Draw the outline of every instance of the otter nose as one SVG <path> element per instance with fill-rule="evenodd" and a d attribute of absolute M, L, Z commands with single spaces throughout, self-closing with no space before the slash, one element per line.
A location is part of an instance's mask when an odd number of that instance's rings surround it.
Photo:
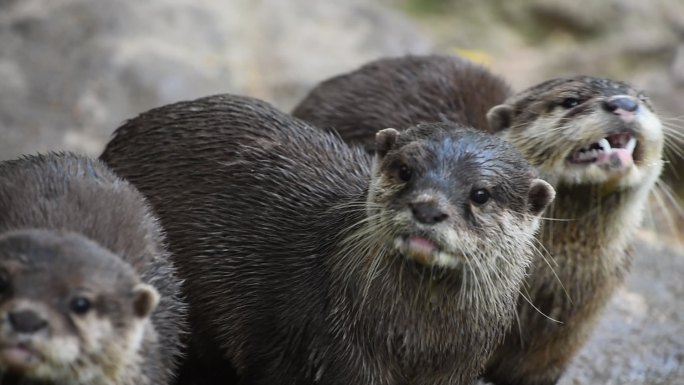
<path fill-rule="evenodd" d="M 9 312 L 8 317 L 11 325 L 14 330 L 21 333 L 33 333 L 39 331 L 47 326 L 47 321 L 45 320 L 33 311 L 29 310 L 21 310 L 23 311 Z"/>
<path fill-rule="evenodd" d="M 607 100 L 604 105 L 606 109 L 610 112 L 618 112 L 618 110 L 621 110 L 629 112 L 633 112 L 637 110 L 638 106 L 638 102 L 634 98 L 628 97 L 618 97 L 616 98 Z"/>
<path fill-rule="evenodd" d="M 426 224 L 433 224 L 441 222 L 448 218 L 448 214 L 441 210 L 440 208 L 436 207 L 436 204 L 432 202 L 419 202 L 415 203 L 410 203 L 409 205 L 412 211 L 414 217 L 420 222 Z"/>

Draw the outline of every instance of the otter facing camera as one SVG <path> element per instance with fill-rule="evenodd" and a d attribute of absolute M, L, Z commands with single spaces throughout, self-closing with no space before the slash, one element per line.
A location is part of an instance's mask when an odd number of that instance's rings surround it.
<path fill-rule="evenodd" d="M 142 283 L 135 285 L 133 292 L 134 297 L 133 304 L 134 313 L 140 318 L 146 318 L 155 310 L 159 302 L 160 297 L 156 289 L 150 285 Z"/>
<path fill-rule="evenodd" d="M 491 108 L 487 113 L 486 117 L 488 121 L 491 132 L 495 133 L 505 129 L 511 126 L 512 117 L 513 113 L 513 108 L 509 105 L 505 104 L 501 104 Z"/>
<path fill-rule="evenodd" d="M 534 179 L 529 190 L 529 198 L 530 212 L 534 215 L 540 215 L 545 210 L 555 197 L 555 189 L 547 182 L 541 179 Z"/>
<path fill-rule="evenodd" d="M 398 138 L 400 134 L 396 129 L 392 128 L 387 128 L 377 132 L 375 140 L 376 144 L 376 151 L 379 156 L 384 156 L 388 151 L 392 149 Z"/>

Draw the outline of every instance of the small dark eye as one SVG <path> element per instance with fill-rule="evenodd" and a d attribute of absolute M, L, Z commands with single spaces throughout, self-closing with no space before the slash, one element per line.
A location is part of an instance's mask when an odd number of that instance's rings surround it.
<path fill-rule="evenodd" d="M 564 108 L 569 109 L 574 107 L 578 105 L 579 104 L 579 100 L 577 98 L 569 97 L 571 98 L 566 98 L 561 102 L 561 106 Z"/>
<path fill-rule="evenodd" d="M 410 180 L 412 176 L 412 171 L 407 165 L 403 164 L 399 167 L 398 174 L 399 178 L 403 181 L 406 182 L 410 181 Z"/>
<path fill-rule="evenodd" d="M 91 304 L 90 300 L 84 297 L 76 297 L 71 300 L 70 304 L 70 308 L 74 313 L 79 314 L 84 314 L 88 312 L 91 308 Z"/>
<path fill-rule="evenodd" d="M 485 189 L 475 189 L 471 191 L 470 197 L 473 202 L 479 205 L 483 205 L 484 204 L 490 199 L 490 195 L 488 191 Z"/>

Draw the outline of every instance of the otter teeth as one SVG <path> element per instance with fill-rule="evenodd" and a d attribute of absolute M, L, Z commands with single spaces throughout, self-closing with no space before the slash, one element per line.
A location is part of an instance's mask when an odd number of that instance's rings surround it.
<path fill-rule="evenodd" d="M 626 166 L 633 162 L 627 160 L 628 157 L 631 158 L 637 143 L 636 138 L 629 134 L 621 133 L 607 136 L 597 141 L 586 147 L 581 148 L 571 156 L 570 161 L 574 163 L 601 163 L 609 158 L 617 156 L 622 164 Z"/>
<path fill-rule="evenodd" d="M 624 148 L 632 155 L 636 146 L 636 138 L 632 137 L 630 137 Z"/>
<path fill-rule="evenodd" d="M 609 141 L 608 142 L 607 138 L 603 138 L 597 142 L 602 151 L 608 151 L 612 148 Z"/>

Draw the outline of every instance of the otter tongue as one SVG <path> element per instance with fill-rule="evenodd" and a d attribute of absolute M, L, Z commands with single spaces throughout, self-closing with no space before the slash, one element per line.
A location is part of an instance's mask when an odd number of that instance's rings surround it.
<path fill-rule="evenodd" d="M 431 265 L 433 257 L 433 252 L 435 248 L 434 244 L 429 240 L 422 237 L 417 236 L 413 236 L 408 239 L 408 251 L 411 257 L 415 259 L 418 262 L 425 265 Z"/>
<path fill-rule="evenodd" d="M 616 171 L 625 170 L 633 165 L 633 158 L 632 153 L 630 150 L 623 148 L 613 148 L 607 151 L 598 153 L 596 164 L 601 167 Z"/>
<path fill-rule="evenodd" d="M 33 366 L 37 362 L 38 358 L 32 351 L 23 347 L 18 346 L 14 347 L 5 347 L 0 350 L 0 355 L 2 355 L 4 361 L 12 366 L 20 368 L 27 368 Z"/>

